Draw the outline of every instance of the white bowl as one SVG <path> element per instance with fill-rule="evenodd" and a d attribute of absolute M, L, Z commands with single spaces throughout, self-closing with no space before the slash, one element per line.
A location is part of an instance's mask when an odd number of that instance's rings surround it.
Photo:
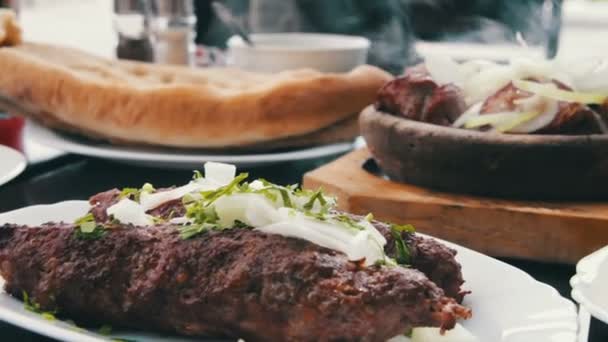
<path fill-rule="evenodd" d="M 263 72 L 277 72 L 291 69 L 306 68 L 312 68 L 324 72 L 347 72 L 359 65 L 365 64 L 370 44 L 369 40 L 363 37 L 355 36 L 323 34 L 289 33 L 278 33 L 276 34 L 252 34 L 251 38 L 254 43 L 253 47 L 249 46 L 238 36 L 231 37 L 227 42 L 229 54 L 229 64 L 242 69 Z"/>

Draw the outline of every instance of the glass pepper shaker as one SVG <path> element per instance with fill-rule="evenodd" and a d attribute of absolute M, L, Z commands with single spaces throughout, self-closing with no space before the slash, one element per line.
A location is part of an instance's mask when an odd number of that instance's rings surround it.
<path fill-rule="evenodd" d="M 196 17 L 194 11 L 194 5 L 192 0 L 154 0 L 154 13 L 151 25 L 154 39 L 155 62 L 164 64 L 193 65 L 195 56 L 195 35 Z"/>
<path fill-rule="evenodd" d="M 151 14 L 151 6 L 148 0 L 114 0 L 114 26 L 118 36 L 118 44 L 116 50 L 116 54 L 118 58 L 149 62 L 154 61 L 154 52 L 151 40 L 150 27 L 149 22 Z"/>

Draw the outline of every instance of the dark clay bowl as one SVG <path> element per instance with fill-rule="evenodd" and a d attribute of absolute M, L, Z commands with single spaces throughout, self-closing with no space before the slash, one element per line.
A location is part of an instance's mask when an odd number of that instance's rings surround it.
<path fill-rule="evenodd" d="M 577 136 L 493 134 L 441 126 L 409 120 L 378 111 L 370 106 L 364 110 L 360 117 L 360 127 L 369 149 L 384 173 L 393 180 L 450 192 L 532 200 L 591 200 L 608 199 L 608 135 L 581 135 Z"/>

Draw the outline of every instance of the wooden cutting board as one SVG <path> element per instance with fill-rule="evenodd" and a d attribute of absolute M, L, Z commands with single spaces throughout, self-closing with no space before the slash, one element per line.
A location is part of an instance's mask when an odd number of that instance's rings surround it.
<path fill-rule="evenodd" d="M 516 201 L 439 192 L 407 184 L 393 182 L 365 170 L 362 165 L 372 157 L 366 148 L 357 150 L 306 174 L 303 183 L 304 188 L 314 189 L 321 187 L 327 192 L 337 196 L 339 209 L 359 214 L 373 213 L 377 219 L 399 223 L 412 223 L 421 232 L 454 242 L 493 256 L 512 257 L 552 262 L 575 263 L 582 257 L 608 244 L 608 203 L 591 202 L 583 203 Z"/>

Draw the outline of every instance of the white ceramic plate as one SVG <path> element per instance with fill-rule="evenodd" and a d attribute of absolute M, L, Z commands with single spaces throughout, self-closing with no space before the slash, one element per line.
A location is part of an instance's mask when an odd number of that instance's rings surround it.
<path fill-rule="evenodd" d="M 0 186 L 8 182 L 18 176 L 25 168 L 27 164 L 26 159 L 23 154 L 11 148 L 7 147 L 3 145 L 0 145 Z"/>
<path fill-rule="evenodd" d="M 576 268 L 577 273 L 570 281 L 572 288 L 572 297 L 586 309 L 591 315 L 607 324 L 608 324 L 608 246 L 603 248 L 580 260 Z"/>
<path fill-rule="evenodd" d="M 307 160 L 338 155 L 350 151 L 353 147 L 353 143 L 347 142 L 292 150 L 283 152 L 240 154 L 216 154 L 208 152 L 199 152 L 195 150 L 183 150 L 166 148 L 150 147 L 115 146 L 107 143 L 93 141 L 60 133 L 42 126 L 34 122 L 30 122 L 30 136 L 45 145 L 72 153 L 112 160 L 128 164 L 160 168 L 192 170 L 198 168 L 205 162 L 210 161 L 228 163 L 245 168 L 282 162 Z"/>
<path fill-rule="evenodd" d="M 577 331 L 577 317 L 574 304 L 559 295 L 556 290 L 545 284 L 538 282 L 524 272 L 500 261 L 454 244 L 445 242 L 458 251 L 458 259 L 463 266 L 466 289 L 473 291 L 465 300 L 465 304 L 473 309 L 473 318 L 462 323 L 483 342 L 528 342 L 532 341 L 575 342 Z M 79 331 L 69 324 L 57 321 L 51 322 L 24 309 L 23 303 L 0 290 L 0 319 L 29 330 L 61 340 L 82 342 L 93 341 L 107 341 L 108 337 L 99 335 L 88 331 Z M 62 221 L 71 222 L 88 211 L 90 205 L 85 201 L 68 201 L 55 204 L 27 207 L 0 215 L 0 224 L 11 223 L 37 225 L 50 221 Z M 140 341 L 179 341 L 180 339 L 133 331 L 116 333 L 113 338 L 128 338 Z"/>

